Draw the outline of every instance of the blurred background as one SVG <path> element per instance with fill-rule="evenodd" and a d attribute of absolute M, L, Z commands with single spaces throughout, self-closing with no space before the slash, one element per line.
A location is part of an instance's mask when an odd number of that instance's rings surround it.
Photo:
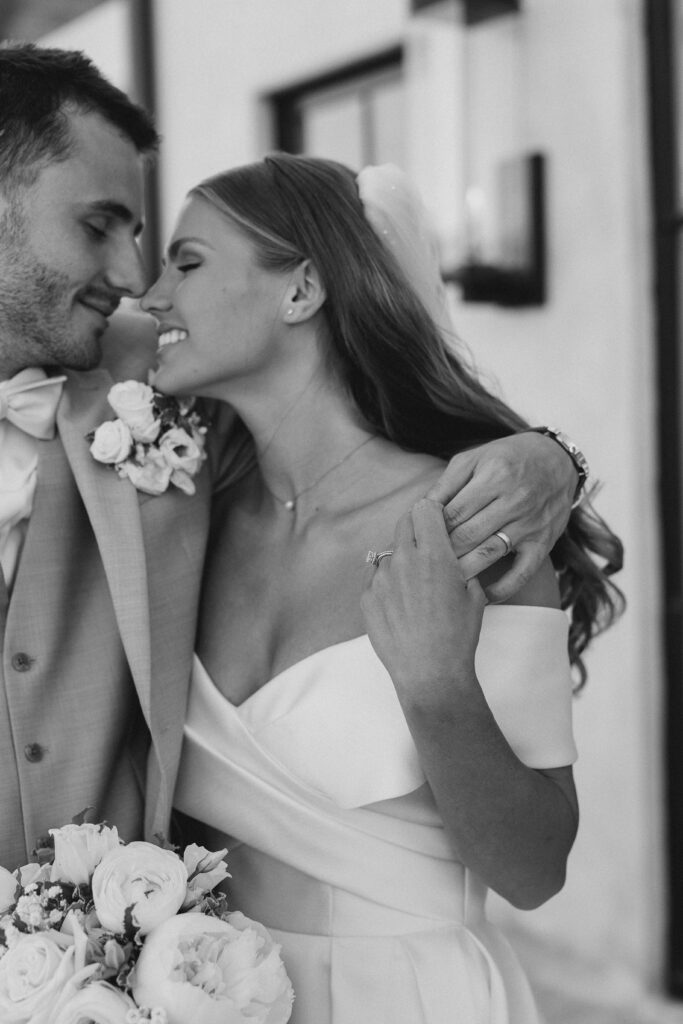
<path fill-rule="evenodd" d="M 627 563 L 619 581 L 630 602 L 624 618 L 589 651 L 589 682 L 574 704 L 582 822 L 563 892 L 536 912 L 516 912 L 492 898 L 491 909 L 525 964 L 548 1024 L 641 1024 L 683 1022 L 683 574 L 681 504 L 683 433 L 678 408 L 681 389 L 680 240 L 683 223 L 683 3 L 675 0 L 179 0 L 5 0 L 0 3 L 0 36 L 84 50 L 112 80 L 154 111 L 164 140 L 160 160 L 150 175 L 145 249 L 152 269 L 186 191 L 203 176 L 281 148 L 335 157 L 355 166 L 392 161 L 404 168 L 418 185 L 435 220 L 457 333 L 486 381 L 532 423 L 558 425 L 582 447 L 601 488 L 596 506 L 626 543 Z"/>

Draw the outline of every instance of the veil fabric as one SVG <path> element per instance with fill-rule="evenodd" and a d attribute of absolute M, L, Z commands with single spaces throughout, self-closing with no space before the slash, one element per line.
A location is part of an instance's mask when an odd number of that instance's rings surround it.
<path fill-rule="evenodd" d="M 411 287 L 421 301 L 447 343 L 453 340 L 454 330 L 448 309 L 446 291 L 441 275 L 437 241 L 430 216 L 417 190 L 403 171 L 392 163 L 365 167 L 356 178 L 359 196 L 368 222 L 385 247 L 390 251 Z"/>

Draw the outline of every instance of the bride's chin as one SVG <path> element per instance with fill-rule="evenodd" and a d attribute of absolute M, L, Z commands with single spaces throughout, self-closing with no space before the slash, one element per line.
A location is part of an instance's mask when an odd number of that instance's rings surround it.
<path fill-rule="evenodd" d="M 164 372 L 163 368 L 157 366 L 157 369 L 149 371 L 148 378 L 148 383 L 157 390 L 168 395 L 175 395 L 179 393 L 179 389 L 173 380 L 172 376 Z"/>

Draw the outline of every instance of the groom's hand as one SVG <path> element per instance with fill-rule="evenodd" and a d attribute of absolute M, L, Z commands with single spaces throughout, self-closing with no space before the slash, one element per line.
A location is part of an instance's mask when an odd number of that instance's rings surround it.
<path fill-rule="evenodd" d="M 466 577 L 473 578 L 507 554 L 506 540 L 496 535 L 498 530 L 509 538 L 514 557 L 505 573 L 486 589 L 489 601 L 506 601 L 534 575 L 566 526 L 578 482 L 578 474 L 570 458 L 554 440 L 534 432 L 525 432 L 497 440 L 455 456 L 426 497 L 445 504 L 445 517 L 452 543 Z"/>

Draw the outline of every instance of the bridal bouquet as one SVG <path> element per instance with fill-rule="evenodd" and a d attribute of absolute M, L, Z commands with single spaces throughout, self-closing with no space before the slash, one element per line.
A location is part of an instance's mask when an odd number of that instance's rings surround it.
<path fill-rule="evenodd" d="M 284 1024 L 289 1020 L 294 995 L 276 946 L 264 927 L 238 912 L 228 912 L 226 896 L 213 890 L 228 874 L 224 859 L 227 850 L 211 852 L 192 843 L 181 856 L 168 846 L 141 842 L 122 843 L 115 828 L 77 821 L 50 833 L 50 847 L 38 851 L 39 860 L 12 873 L 0 867 L 0 1021 L 4 1024 L 213 1024 Z"/>
<path fill-rule="evenodd" d="M 134 380 L 114 384 L 108 394 L 108 401 L 117 415 L 116 419 L 106 421 L 88 436 L 92 456 L 98 461 L 112 466 L 122 478 L 126 478 L 140 491 L 154 495 L 164 493 L 171 483 L 189 495 L 195 492 L 194 478 L 205 458 L 204 450 L 206 427 L 193 409 L 194 399 L 179 399 L 156 392 L 150 385 Z"/>

